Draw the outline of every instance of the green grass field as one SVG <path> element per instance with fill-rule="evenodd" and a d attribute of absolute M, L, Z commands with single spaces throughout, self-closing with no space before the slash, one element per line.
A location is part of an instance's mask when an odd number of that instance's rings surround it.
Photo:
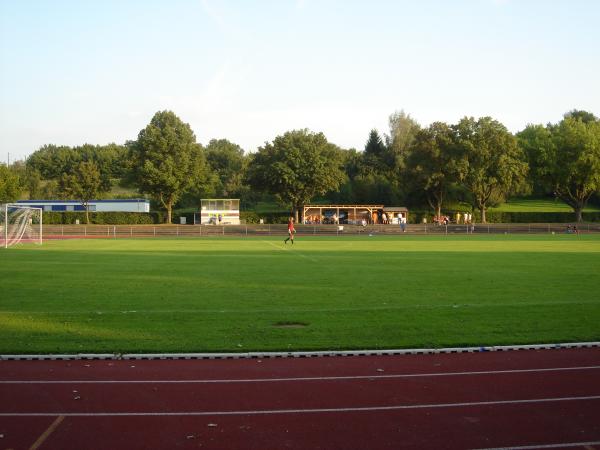
<path fill-rule="evenodd" d="M 489 208 L 489 211 L 508 212 L 563 212 L 568 213 L 573 212 L 572 208 L 560 200 L 554 200 L 545 198 L 541 199 L 529 198 L 514 198 L 494 208 Z M 600 208 L 594 205 L 589 204 L 583 211 L 586 212 L 595 212 L 600 211 Z"/>
<path fill-rule="evenodd" d="M 155 239 L 46 241 L 42 247 L 27 245 L 0 251 L 1 294 L 0 299 L 0 353 L 163 352 L 314 350 L 435 347 L 590 341 L 600 341 L 600 236 L 548 235 L 530 236 L 500 235 L 496 236 L 300 237 L 294 246 L 283 245 L 282 238 Z"/>

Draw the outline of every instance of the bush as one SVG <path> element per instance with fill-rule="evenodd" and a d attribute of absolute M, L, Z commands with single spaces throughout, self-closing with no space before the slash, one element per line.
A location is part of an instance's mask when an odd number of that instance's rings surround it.
<path fill-rule="evenodd" d="M 486 223 L 567 223 L 576 221 L 574 212 L 510 212 L 486 211 Z M 429 211 L 415 210 L 409 210 L 409 223 L 422 223 L 423 217 L 427 217 L 428 223 L 432 223 L 433 214 Z M 600 212 L 584 212 L 582 216 L 584 222 L 596 222 L 600 221 Z M 481 215 L 478 209 L 472 213 L 474 223 L 481 223 Z M 456 211 L 448 210 L 443 210 L 441 215 L 447 215 L 454 221 Z M 461 210 L 461 216 L 465 210 Z"/>
<path fill-rule="evenodd" d="M 185 216 L 186 220 L 186 224 L 194 224 L 194 212 L 173 212 L 172 216 L 172 220 L 174 224 L 180 224 L 180 218 Z M 158 223 L 164 223 L 166 219 L 166 213 L 162 213 L 160 218 L 161 220 L 162 221 Z"/>
<path fill-rule="evenodd" d="M 258 213 L 251 211 L 241 211 L 240 214 L 240 220 L 244 221 L 248 224 L 256 224 L 260 223 L 260 219 L 263 219 L 263 223 L 268 224 L 278 224 L 287 223 L 289 215 L 282 215 L 282 212 L 264 212 Z"/>
<path fill-rule="evenodd" d="M 486 221 L 489 223 L 566 223 L 575 221 L 575 212 L 488 212 L 486 214 Z M 600 221 L 600 212 L 584 212 L 582 216 L 584 222 L 595 222 Z M 474 211 L 473 216 L 475 221 L 480 223 L 481 219 L 479 211 Z"/>
<path fill-rule="evenodd" d="M 241 211 L 240 214 L 240 221 L 241 223 L 250 224 L 256 224 L 260 223 L 260 218 L 258 214 L 256 212 L 252 211 Z"/>
<path fill-rule="evenodd" d="M 120 212 L 89 212 L 90 224 L 106 224 L 117 225 L 130 224 L 134 225 L 141 224 L 151 224 L 158 223 L 158 215 L 154 213 Z M 44 224 L 76 224 L 77 220 L 82 224 L 86 224 L 85 212 L 44 212 L 43 217 Z"/>

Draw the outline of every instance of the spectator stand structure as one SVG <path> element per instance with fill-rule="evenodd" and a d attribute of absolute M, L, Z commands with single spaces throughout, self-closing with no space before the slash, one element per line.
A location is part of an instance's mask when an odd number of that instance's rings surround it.
<path fill-rule="evenodd" d="M 137 199 L 119 199 L 89 200 L 88 207 L 90 212 L 127 212 L 150 213 L 150 201 L 146 199 Z M 80 201 L 74 200 L 18 200 L 15 205 L 24 207 L 39 208 L 46 212 L 81 212 L 85 211 L 85 207 Z"/>
<path fill-rule="evenodd" d="M 322 224 L 346 224 L 350 225 L 375 224 L 385 224 L 398 223 L 398 215 L 401 214 L 408 220 L 408 210 L 404 207 L 386 207 L 383 205 L 345 205 L 304 205 L 302 219 L 302 223 L 307 225 Z"/>
<path fill-rule="evenodd" d="M 240 213 L 239 209 L 240 201 L 239 199 L 201 199 L 200 213 L 194 214 L 194 224 L 211 225 L 240 225 Z"/>
<path fill-rule="evenodd" d="M 399 224 L 401 218 L 405 218 L 405 223 L 408 223 L 408 209 L 405 207 L 383 207 L 383 213 L 385 213 L 387 217 L 387 224 Z"/>

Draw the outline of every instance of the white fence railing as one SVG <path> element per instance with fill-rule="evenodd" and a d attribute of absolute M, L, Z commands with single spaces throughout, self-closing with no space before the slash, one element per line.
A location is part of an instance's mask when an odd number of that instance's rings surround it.
<path fill-rule="evenodd" d="M 287 224 L 266 224 L 262 225 L 123 225 L 48 225 L 43 228 L 43 239 L 91 238 L 122 238 L 145 237 L 204 237 L 227 236 L 282 236 L 287 234 Z M 520 234 L 567 233 L 567 224 L 520 224 L 507 224 L 441 225 L 419 224 L 409 224 L 404 234 L 398 225 L 369 225 L 365 227 L 354 225 L 296 225 L 297 235 L 301 236 L 314 235 L 366 235 L 373 234 L 396 235 L 424 235 L 428 234 L 439 235 L 482 234 Z M 600 223 L 577 223 L 577 229 L 579 233 L 600 233 Z"/>

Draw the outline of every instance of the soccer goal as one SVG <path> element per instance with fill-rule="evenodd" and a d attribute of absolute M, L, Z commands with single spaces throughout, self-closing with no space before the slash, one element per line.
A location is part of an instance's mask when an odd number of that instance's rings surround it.
<path fill-rule="evenodd" d="M 31 243 L 42 244 L 42 208 L 30 207 L 12 204 L 6 204 L 1 206 L 0 217 L 0 229 L 1 233 L 0 240 L 1 246 L 7 248 L 10 246 L 21 243 Z"/>

